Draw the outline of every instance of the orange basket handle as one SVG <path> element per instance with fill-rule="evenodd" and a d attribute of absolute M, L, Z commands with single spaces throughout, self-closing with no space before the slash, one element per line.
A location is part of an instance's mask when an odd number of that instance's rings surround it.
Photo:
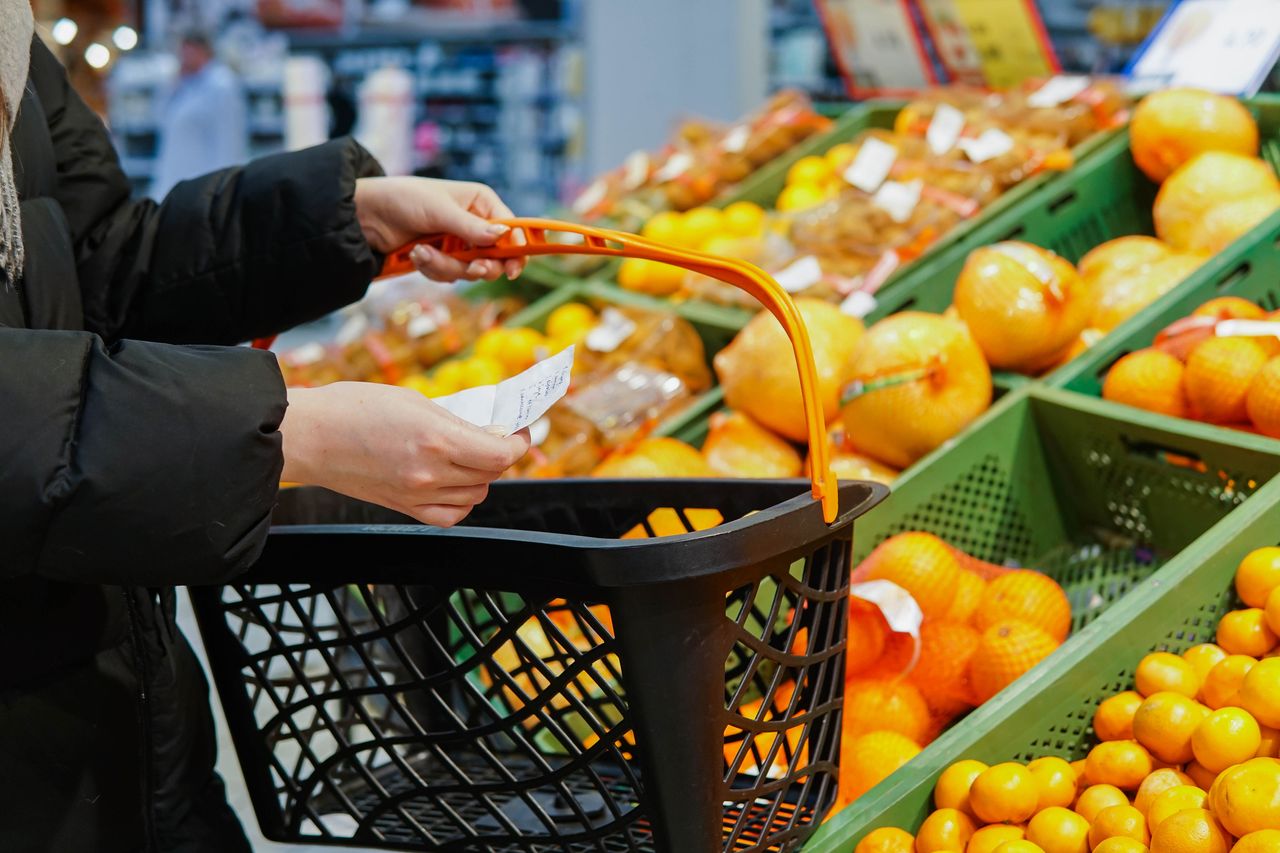
<path fill-rule="evenodd" d="M 821 502 L 825 521 L 832 524 L 838 514 L 838 485 L 830 464 L 823 409 L 818 395 L 817 370 L 807 329 L 790 295 L 768 274 L 753 264 L 663 244 L 629 233 L 542 218 L 515 218 L 495 221 L 511 228 L 490 247 L 474 247 L 454 235 L 432 235 L 409 243 L 386 256 L 380 278 L 415 271 L 409 256 L 414 247 L 423 243 L 464 262 L 479 259 L 512 259 L 551 254 L 596 255 L 645 259 L 680 267 L 737 287 L 755 298 L 780 321 L 792 344 L 798 369 L 811 453 L 812 496 Z M 548 232 L 577 235 L 582 240 L 573 242 L 554 242 L 548 239 Z M 270 347 L 270 339 L 259 339 L 253 345 Z"/>

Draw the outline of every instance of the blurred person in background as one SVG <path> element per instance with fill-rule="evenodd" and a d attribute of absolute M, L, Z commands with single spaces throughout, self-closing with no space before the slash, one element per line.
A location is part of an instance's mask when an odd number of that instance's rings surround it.
<path fill-rule="evenodd" d="M 179 47 L 179 80 L 163 106 L 159 124 L 158 151 L 150 196 L 162 200 L 177 182 L 245 162 L 248 158 L 247 104 L 240 82 L 232 69 L 216 58 L 211 40 L 206 34 L 192 31 L 182 36 Z"/>
<path fill-rule="evenodd" d="M 250 849 L 214 769 L 216 745 L 206 677 L 176 623 L 174 585 L 223 583 L 251 567 L 264 546 L 280 480 L 311 484 L 394 509 L 427 524 L 454 525 L 486 496 L 489 484 L 528 450 L 528 434 L 473 427 L 409 388 L 349 382 L 308 389 L 286 389 L 273 354 L 233 344 L 308 321 L 362 297 L 386 252 L 422 234 L 451 233 L 474 245 L 490 245 L 507 229 L 488 220 L 512 215 L 489 187 L 380 174 L 379 164 L 349 137 L 181 182 L 160 203 L 132 197 L 105 126 L 69 86 L 64 70 L 34 32 L 29 0 L 0 0 L 0 518 L 0 850 L 9 853 L 245 853 Z M 466 264 L 421 247 L 411 255 L 421 272 L 438 280 L 519 275 L 520 263 L 479 260 Z"/>

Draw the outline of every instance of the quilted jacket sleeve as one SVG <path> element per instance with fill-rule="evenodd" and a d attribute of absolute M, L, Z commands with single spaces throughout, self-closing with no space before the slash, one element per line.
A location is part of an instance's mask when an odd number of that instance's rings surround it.
<path fill-rule="evenodd" d="M 93 333 L 0 328 L 0 387 L 6 390 L 0 431 L 0 538 L 6 543 L 0 576 L 35 574 L 62 580 L 158 585 L 218 582 L 247 568 L 262 548 L 282 466 L 280 425 L 286 404 L 280 372 L 272 355 L 245 348 L 178 346 L 130 341 L 107 345 Z"/>
<path fill-rule="evenodd" d="M 56 154 L 58 177 L 56 197 L 66 212 L 73 237 L 87 327 L 110 341 L 129 338 L 180 343 L 234 343 L 276 332 L 320 316 L 361 297 L 380 262 L 364 238 L 355 217 L 354 190 L 357 178 L 381 173 L 377 162 L 352 139 L 340 139 L 303 151 L 277 155 L 178 184 L 161 203 L 133 199 L 102 121 L 75 95 L 57 61 L 38 41 L 33 46 L 31 79 L 44 106 Z"/>

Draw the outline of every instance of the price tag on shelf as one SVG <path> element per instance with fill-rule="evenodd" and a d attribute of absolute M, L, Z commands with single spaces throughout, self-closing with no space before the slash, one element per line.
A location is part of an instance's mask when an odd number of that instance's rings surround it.
<path fill-rule="evenodd" d="M 874 193 L 889 175 L 898 155 L 898 151 L 894 146 L 875 137 L 867 137 L 862 143 L 855 158 L 843 175 L 844 179 L 853 186 L 868 193 Z"/>
<path fill-rule="evenodd" d="M 1066 75 L 1058 75 L 1047 81 L 1040 89 L 1028 96 L 1027 102 L 1030 106 L 1038 108 L 1045 108 L 1058 106 L 1071 100 L 1086 90 L 1089 85 L 1089 80 L 1086 76 Z"/>
<path fill-rule="evenodd" d="M 924 182 L 918 179 L 910 182 L 885 181 L 873 196 L 873 204 L 887 212 L 896 223 L 904 223 L 908 221 L 919 202 Z"/>
<path fill-rule="evenodd" d="M 819 283 L 822 279 L 823 273 L 821 266 L 817 258 L 813 256 L 805 256 L 796 260 L 775 274 L 774 278 L 783 289 L 790 293 L 797 293 L 808 289 Z"/>
<path fill-rule="evenodd" d="M 1257 93 L 1280 57 L 1280 0 L 1183 0 L 1175 3 L 1135 55 L 1126 71 L 1134 89 L 1145 91 L 1168 86 L 1201 88 L 1224 94 L 1251 96 Z"/>
<path fill-rule="evenodd" d="M 938 156 L 943 155 L 952 150 L 959 139 L 965 124 L 964 114 L 958 109 L 946 103 L 940 103 L 936 108 L 926 133 L 926 140 L 932 153 Z"/>
<path fill-rule="evenodd" d="M 496 385 L 471 388 L 433 401 L 458 417 L 474 425 L 482 427 L 497 425 L 507 429 L 509 434 L 529 426 L 539 419 L 568 391 L 575 347 L 570 346 L 556 355 L 537 363 L 525 371 Z"/>
<path fill-rule="evenodd" d="M 848 295 L 839 306 L 840 311 L 848 315 L 861 319 L 866 317 L 875 310 L 878 303 L 873 295 L 863 290 L 855 290 Z"/>
<path fill-rule="evenodd" d="M 989 128 L 978 137 L 973 139 L 961 139 L 958 145 L 972 163 L 979 164 L 1003 155 L 1012 149 L 1014 145 L 1013 139 L 1007 134 L 996 128 Z"/>
<path fill-rule="evenodd" d="M 613 352 L 634 333 L 637 327 L 636 323 L 616 308 L 608 307 L 602 312 L 600 321 L 588 334 L 585 340 L 586 347 L 593 352 L 609 353 Z"/>

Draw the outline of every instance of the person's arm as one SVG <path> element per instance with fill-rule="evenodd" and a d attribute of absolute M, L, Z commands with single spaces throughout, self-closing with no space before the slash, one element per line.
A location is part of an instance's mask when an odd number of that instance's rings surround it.
<path fill-rule="evenodd" d="M 429 524 L 454 525 L 487 495 L 488 485 L 525 453 L 529 438 L 523 433 L 504 438 L 464 423 L 416 392 L 392 386 L 350 383 L 286 392 L 273 356 L 243 347 L 194 347 L 127 341 L 110 346 L 89 332 L 0 329 L 0 388 L 4 389 L 4 417 L 0 419 L 0 538 L 5 544 L 0 576 L 40 575 L 61 580 L 142 584 L 215 583 L 233 576 L 251 565 L 263 546 L 280 478 L 317 485 L 395 509 Z"/>
<path fill-rule="evenodd" d="M 356 180 L 381 173 L 376 161 L 353 140 L 337 140 L 308 150 L 264 158 L 241 168 L 228 169 L 176 186 L 162 203 L 130 199 L 130 189 L 103 124 L 70 87 L 58 62 L 37 39 L 32 46 L 32 78 L 45 111 L 57 162 L 58 180 L 54 195 L 65 212 L 74 241 L 87 327 L 109 340 L 130 337 L 173 342 L 235 343 L 311 320 L 361 297 L 380 262 L 365 238 L 355 212 Z"/>

